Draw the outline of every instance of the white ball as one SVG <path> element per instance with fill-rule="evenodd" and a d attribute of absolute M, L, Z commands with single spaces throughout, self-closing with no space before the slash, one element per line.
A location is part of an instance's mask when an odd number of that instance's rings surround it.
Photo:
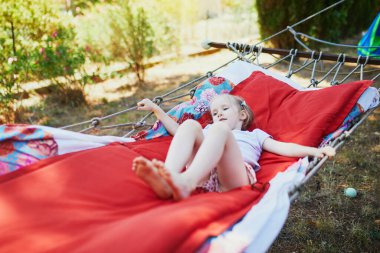
<path fill-rule="evenodd" d="M 208 44 L 212 41 L 207 40 L 203 40 L 205 41 L 202 41 L 201 45 L 205 50 L 206 48 L 206 50 L 211 48 L 212 47 Z"/>

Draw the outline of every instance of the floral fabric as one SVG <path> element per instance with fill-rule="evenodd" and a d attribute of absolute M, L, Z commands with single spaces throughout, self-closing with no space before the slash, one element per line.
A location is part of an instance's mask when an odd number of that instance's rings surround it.
<path fill-rule="evenodd" d="M 344 121 L 340 127 L 338 129 L 324 137 L 322 142 L 320 146 L 322 146 L 326 144 L 328 142 L 336 138 L 349 128 L 354 124 L 355 124 L 355 119 L 364 112 L 363 108 L 359 105 L 361 104 L 356 103 L 356 104 L 344 120 Z"/>
<path fill-rule="evenodd" d="M 37 128 L 26 125 L 16 125 L 0 125 L 0 175 L 5 174 L 31 164 L 39 160 L 56 155 L 58 151 L 58 145 L 50 133 Z"/>
<path fill-rule="evenodd" d="M 188 119 L 201 120 L 201 117 L 208 111 L 209 107 L 209 103 L 214 96 L 218 94 L 222 94 L 230 92 L 235 85 L 223 77 L 210 77 L 199 85 L 198 86 L 193 97 L 188 101 L 182 103 L 176 106 L 167 112 L 168 115 L 180 124 Z M 150 139 L 168 135 L 167 131 L 160 121 L 156 121 L 152 128 L 148 130 L 141 131 L 132 137 L 137 140 L 144 139 Z"/>

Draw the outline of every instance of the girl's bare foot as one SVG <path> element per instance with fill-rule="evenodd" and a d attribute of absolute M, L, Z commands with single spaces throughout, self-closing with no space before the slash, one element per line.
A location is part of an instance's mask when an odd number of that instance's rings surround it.
<path fill-rule="evenodd" d="M 157 169 L 152 162 L 145 158 L 141 156 L 134 159 L 133 162 L 132 168 L 135 173 L 140 178 L 151 187 L 154 192 L 162 199 L 167 199 L 171 198 L 172 194 L 171 186 L 169 186 L 167 182 L 159 174 Z"/>
<path fill-rule="evenodd" d="M 153 160 L 152 162 L 157 169 L 158 172 L 161 176 L 171 188 L 172 192 L 173 199 L 177 201 L 189 197 L 192 191 L 191 187 L 182 179 L 180 174 L 176 175 L 177 176 L 172 175 L 169 171 L 167 171 L 163 162 L 157 160 Z"/>

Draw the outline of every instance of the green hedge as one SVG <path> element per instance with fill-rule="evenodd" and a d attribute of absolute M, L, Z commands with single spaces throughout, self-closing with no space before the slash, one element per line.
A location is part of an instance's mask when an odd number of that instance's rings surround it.
<path fill-rule="evenodd" d="M 377 14 L 380 10 L 380 1 L 376 0 L 368 0 L 362 1 L 346 0 L 346 1 L 323 13 L 295 27 L 296 31 L 305 33 L 314 37 L 325 40 L 335 42 L 339 42 L 339 40 L 359 34 L 368 28 Z M 338 1 L 335 0 L 319 1 L 295 0 L 256 0 L 256 7 L 258 14 L 259 28 L 261 37 L 264 39 L 301 20 Z M 290 32 L 286 32 L 270 40 L 272 46 L 280 48 L 300 48 L 295 41 L 293 36 Z M 318 45 L 313 46 L 318 48 Z"/>

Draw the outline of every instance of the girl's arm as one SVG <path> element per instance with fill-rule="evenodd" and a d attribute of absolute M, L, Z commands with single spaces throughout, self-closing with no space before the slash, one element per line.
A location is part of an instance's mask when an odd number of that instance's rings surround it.
<path fill-rule="evenodd" d="M 141 110 L 152 111 L 155 115 L 158 120 L 161 121 L 166 130 L 168 131 L 170 135 L 174 135 L 179 125 L 177 122 L 176 122 L 163 111 L 158 105 L 154 103 L 149 99 L 144 99 L 137 103 L 137 110 Z"/>
<path fill-rule="evenodd" d="M 264 141 L 263 145 L 263 149 L 270 152 L 283 156 L 294 157 L 315 156 L 321 158 L 325 155 L 329 157 L 335 156 L 335 149 L 329 146 L 326 146 L 321 148 L 317 148 L 306 146 L 301 145 L 293 143 L 282 142 L 274 140 L 272 138 L 268 138 Z"/>

